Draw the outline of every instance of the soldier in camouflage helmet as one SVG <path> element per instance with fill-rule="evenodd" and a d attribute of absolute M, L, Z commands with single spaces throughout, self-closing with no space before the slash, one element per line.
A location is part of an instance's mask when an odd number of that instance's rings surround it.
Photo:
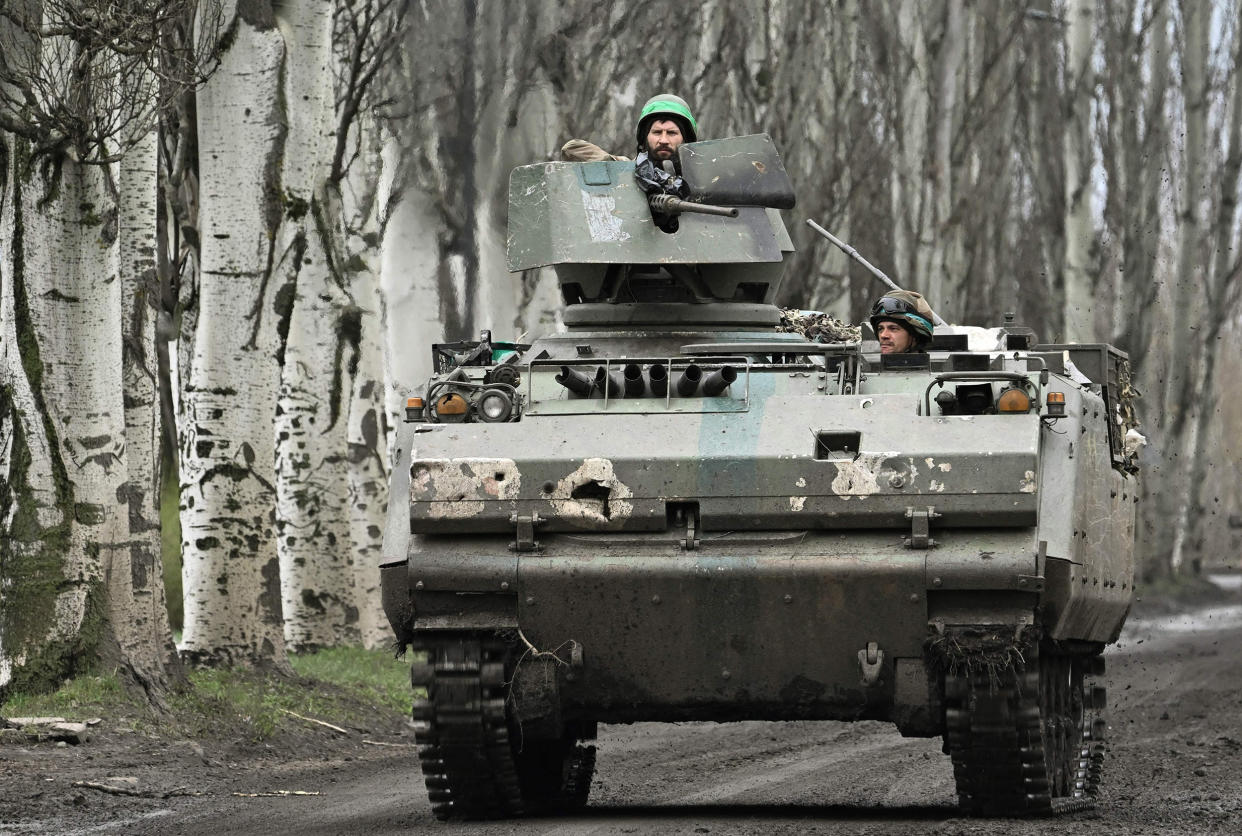
<path fill-rule="evenodd" d="M 933 331 L 933 312 L 920 293 L 904 290 L 893 290 L 878 299 L 872 309 L 870 321 L 880 343 L 882 354 L 924 351 L 931 339 Z"/>

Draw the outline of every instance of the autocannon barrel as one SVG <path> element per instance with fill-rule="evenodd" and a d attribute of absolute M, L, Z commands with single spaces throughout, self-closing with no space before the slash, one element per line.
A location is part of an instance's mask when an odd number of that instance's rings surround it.
<path fill-rule="evenodd" d="M 560 373 L 555 376 L 556 382 L 575 394 L 582 397 L 589 396 L 594 386 L 592 380 L 584 374 L 565 366 L 561 366 Z"/>
<path fill-rule="evenodd" d="M 737 374 L 735 369 L 731 366 L 726 365 L 709 374 L 702 382 L 702 390 L 705 397 L 714 397 L 722 393 L 730 384 L 736 380 Z"/>
<path fill-rule="evenodd" d="M 697 203 L 680 199 L 670 195 L 663 194 L 649 195 L 649 204 L 653 211 L 668 215 L 673 215 L 683 213 L 694 213 L 736 218 L 740 211 L 735 207 L 726 207 Z"/>

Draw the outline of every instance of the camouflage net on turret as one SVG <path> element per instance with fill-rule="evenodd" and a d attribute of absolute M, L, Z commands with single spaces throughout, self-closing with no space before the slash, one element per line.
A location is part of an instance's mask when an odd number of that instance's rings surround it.
<path fill-rule="evenodd" d="M 861 341 L 861 326 L 850 325 L 830 315 L 821 312 L 792 309 L 781 309 L 781 321 L 776 330 L 782 332 L 800 334 L 809 341 L 824 343 L 847 343 Z"/>

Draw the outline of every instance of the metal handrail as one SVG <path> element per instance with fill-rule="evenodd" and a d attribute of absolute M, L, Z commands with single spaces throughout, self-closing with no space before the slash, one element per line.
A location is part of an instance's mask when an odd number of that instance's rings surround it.
<path fill-rule="evenodd" d="M 1006 380 L 1016 383 L 1022 383 L 1024 387 L 1028 386 L 1033 388 L 1035 392 L 1034 402 L 1038 405 L 1042 391 L 1041 387 L 1030 379 L 1027 373 L 1001 371 L 965 371 L 942 373 L 931 380 L 925 390 L 923 401 L 923 414 L 930 416 L 930 392 L 933 387 L 954 380 L 997 381 Z"/>

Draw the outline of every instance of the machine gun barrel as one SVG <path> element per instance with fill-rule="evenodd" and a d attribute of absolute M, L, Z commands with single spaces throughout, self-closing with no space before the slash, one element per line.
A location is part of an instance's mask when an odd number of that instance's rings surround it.
<path fill-rule="evenodd" d="M 736 218 L 740 211 L 735 207 L 727 207 L 696 203 L 665 194 L 657 194 L 648 196 L 649 204 L 653 211 L 668 215 L 673 215 L 683 213 L 694 213 Z"/>

